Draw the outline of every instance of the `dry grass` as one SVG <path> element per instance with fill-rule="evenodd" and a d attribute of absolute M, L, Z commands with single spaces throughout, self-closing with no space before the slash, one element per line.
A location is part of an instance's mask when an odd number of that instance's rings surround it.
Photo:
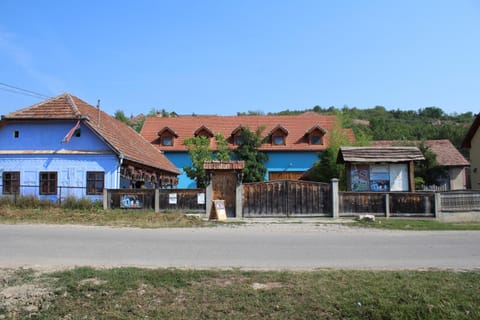
<path fill-rule="evenodd" d="M 168 227 L 196 227 L 209 225 L 209 223 L 194 215 L 189 215 L 181 213 L 156 213 L 152 211 L 134 210 L 109 210 L 105 211 L 100 209 L 84 210 L 72 210 L 53 207 L 47 209 L 43 208 L 28 208 L 22 209 L 7 207 L 0 207 L 0 223 L 34 223 L 57 224 L 74 224 L 121 227 L 157 228 Z"/>

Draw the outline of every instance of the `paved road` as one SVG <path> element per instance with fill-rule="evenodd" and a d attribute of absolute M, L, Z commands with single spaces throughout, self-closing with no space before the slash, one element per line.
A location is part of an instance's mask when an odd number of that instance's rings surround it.
<path fill-rule="evenodd" d="M 250 225 L 187 229 L 147 229 L 69 226 L 25 225 L 0 225 L 0 267 L 16 267 L 20 266 L 54 268 L 84 265 L 99 266 L 130 266 L 196 268 L 292 269 L 338 268 L 355 269 L 406 269 L 439 268 L 467 269 L 480 268 L 480 232 L 413 232 L 355 229 L 337 225 L 283 224 L 258 224 Z"/>

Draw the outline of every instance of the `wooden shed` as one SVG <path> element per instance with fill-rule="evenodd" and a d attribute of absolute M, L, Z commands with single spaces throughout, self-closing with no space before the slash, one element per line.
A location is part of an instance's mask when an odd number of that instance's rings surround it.
<path fill-rule="evenodd" d="M 337 157 L 337 163 L 344 163 L 346 167 L 347 191 L 415 191 L 414 170 L 414 161 L 426 160 L 418 147 L 341 147 Z"/>

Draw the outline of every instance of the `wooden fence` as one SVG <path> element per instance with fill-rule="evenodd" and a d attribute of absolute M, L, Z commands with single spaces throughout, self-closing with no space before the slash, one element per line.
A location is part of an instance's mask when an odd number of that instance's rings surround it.
<path fill-rule="evenodd" d="M 242 213 L 244 217 L 276 217 L 280 216 L 289 217 L 312 216 L 331 216 L 331 206 L 330 185 L 325 183 L 321 183 L 293 180 L 278 180 L 269 182 L 251 183 L 243 184 Z"/>
<path fill-rule="evenodd" d="M 128 209 L 140 209 L 162 211 L 199 212 L 204 213 L 206 209 L 205 202 L 205 189 L 106 189 L 104 197 L 104 207 L 111 209 L 119 208 Z"/>
<path fill-rule="evenodd" d="M 405 192 L 339 192 L 339 216 L 353 216 L 361 214 L 372 214 L 376 216 L 399 217 L 435 217 L 435 193 L 431 192 L 417 192 L 413 193 Z"/>

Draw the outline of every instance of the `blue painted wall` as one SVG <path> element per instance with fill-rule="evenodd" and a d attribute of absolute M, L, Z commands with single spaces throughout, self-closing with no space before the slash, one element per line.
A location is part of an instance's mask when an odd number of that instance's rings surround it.
<path fill-rule="evenodd" d="M 79 137 L 73 136 L 69 143 L 61 143 L 64 137 L 76 123 L 76 121 L 66 121 L 62 122 L 29 122 L 9 123 L 0 130 L 0 150 L 63 150 L 92 150 L 101 151 L 110 150 L 108 146 L 101 140 L 86 126 L 80 124 L 81 136 Z M 14 137 L 14 131 L 18 131 L 18 138 Z"/>
<path fill-rule="evenodd" d="M 188 177 L 183 170 L 183 166 L 191 166 L 192 162 L 187 152 L 164 152 L 165 156 L 182 172 L 178 176 L 179 182 L 176 188 L 196 188 L 196 182 Z"/>
<path fill-rule="evenodd" d="M 8 124 L 0 130 L 0 173 L 4 171 L 20 171 L 20 184 L 26 186 L 22 188 L 22 194 L 29 194 L 57 201 L 60 195 L 39 196 L 38 188 L 30 187 L 39 185 L 40 171 L 57 171 L 58 186 L 65 187 L 80 187 L 69 189 L 63 187 L 61 197 L 72 195 L 78 197 L 84 196 L 94 199 L 101 199 L 103 196 L 86 196 L 85 188 L 87 171 L 105 171 L 105 188 L 120 188 L 119 160 L 116 155 L 110 151 L 109 147 L 86 126 L 81 126 L 81 137 L 72 137 L 69 143 L 61 143 L 63 138 L 76 122 L 70 122 L 14 123 Z M 35 150 L 44 152 L 65 150 L 110 152 L 106 154 L 80 155 L 55 153 L 47 154 L 31 154 Z M 25 154 L 8 154 L 8 151 L 24 151 Z M 14 135 L 14 131 L 18 131 L 18 139 Z"/>
<path fill-rule="evenodd" d="M 267 172 L 265 178 L 266 181 L 270 171 L 305 171 L 311 168 L 315 162 L 319 160 L 318 152 L 290 152 L 267 152 L 269 159 L 265 164 L 267 168 Z M 167 157 L 176 167 L 182 171 L 182 175 L 179 175 L 179 181 L 178 188 L 196 188 L 196 184 L 194 180 L 190 179 L 183 171 L 183 166 L 191 166 L 191 161 L 187 152 L 164 152 Z"/>

